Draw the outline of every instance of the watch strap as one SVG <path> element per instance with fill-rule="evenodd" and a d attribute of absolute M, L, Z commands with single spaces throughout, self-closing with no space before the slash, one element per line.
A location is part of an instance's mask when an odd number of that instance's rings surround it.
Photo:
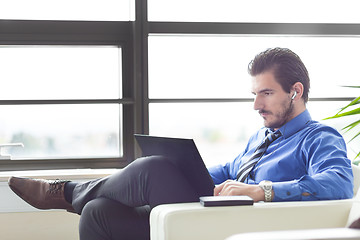
<path fill-rule="evenodd" d="M 264 180 L 259 183 L 259 186 L 264 190 L 265 198 L 265 202 L 271 202 L 272 200 L 272 183 L 273 182 L 269 181 Z"/>

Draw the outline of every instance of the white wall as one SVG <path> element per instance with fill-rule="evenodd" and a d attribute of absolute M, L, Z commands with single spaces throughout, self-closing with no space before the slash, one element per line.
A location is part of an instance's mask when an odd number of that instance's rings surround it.
<path fill-rule="evenodd" d="M 11 191 L 7 183 L 2 181 L 0 184 L 0 240 L 18 240 L 22 239 L 33 240 L 46 240 L 50 239 L 55 240 L 78 240 L 78 224 L 80 216 L 76 214 L 69 213 L 65 211 L 43 211 L 37 210 L 24 202 Z"/>
<path fill-rule="evenodd" d="M 110 169 L 106 170 L 76 170 L 75 172 L 67 171 L 59 172 L 55 171 L 49 172 L 35 172 L 12 173 L 0 173 L 0 240 L 20 240 L 24 239 L 29 240 L 78 240 L 78 225 L 80 216 L 76 214 L 66 212 L 65 210 L 38 210 L 30 206 L 15 194 L 11 190 L 8 185 L 7 180 L 10 175 L 20 175 L 36 177 L 48 179 L 49 178 L 72 179 L 78 181 L 84 181 L 88 179 L 92 179 L 106 176 L 117 170 L 114 169 Z"/>

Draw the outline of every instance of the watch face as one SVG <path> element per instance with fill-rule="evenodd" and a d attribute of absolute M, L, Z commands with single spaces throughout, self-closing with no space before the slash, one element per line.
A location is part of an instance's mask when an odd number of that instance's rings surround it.
<path fill-rule="evenodd" d="M 259 185 L 264 191 L 265 196 L 265 200 L 266 202 L 270 202 L 272 197 L 271 194 L 272 196 L 272 182 L 270 181 L 264 180 L 259 183 Z"/>
<path fill-rule="evenodd" d="M 263 187 L 264 190 L 271 190 L 272 188 L 272 183 L 271 181 L 263 180 L 265 181 L 261 181 L 259 185 L 262 187 Z"/>
<path fill-rule="evenodd" d="M 260 182 L 259 185 L 266 186 L 272 186 L 272 182 L 267 180 L 264 180 Z"/>
<path fill-rule="evenodd" d="M 271 190 L 272 189 L 271 185 L 264 185 L 265 190 Z"/>

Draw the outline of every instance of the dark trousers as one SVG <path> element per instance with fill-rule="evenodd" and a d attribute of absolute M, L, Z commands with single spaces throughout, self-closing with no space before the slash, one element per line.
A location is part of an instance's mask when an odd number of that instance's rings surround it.
<path fill-rule="evenodd" d="M 165 157 L 157 156 L 152 156 L 135 160 L 125 168 L 116 173 L 111 176 L 79 184 L 75 188 L 73 194 L 73 200 L 72 204 L 74 208 L 81 216 L 79 228 L 81 240 L 93 240 L 137 239 L 135 240 L 149 239 L 149 214 L 152 208 L 160 204 L 187 202 L 195 202 L 199 201 L 199 194 L 193 189 L 192 185 L 184 176 L 182 172 Z M 212 196 L 212 191 L 207 194 Z"/>

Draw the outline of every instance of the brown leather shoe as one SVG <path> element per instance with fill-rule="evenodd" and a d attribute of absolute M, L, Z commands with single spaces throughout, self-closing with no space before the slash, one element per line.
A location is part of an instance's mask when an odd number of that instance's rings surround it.
<path fill-rule="evenodd" d="M 11 177 L 8 182 L 9 186 L 18 196 L 31 205 L 36 208 L 41 209 L 64 209 L 70 212 L 75 212 L 71 204 L 65 200 L 64 191 L 64 186 L 67 181 L 61 180 L 47 180 L 26 178 L 16 177 Z"/>

